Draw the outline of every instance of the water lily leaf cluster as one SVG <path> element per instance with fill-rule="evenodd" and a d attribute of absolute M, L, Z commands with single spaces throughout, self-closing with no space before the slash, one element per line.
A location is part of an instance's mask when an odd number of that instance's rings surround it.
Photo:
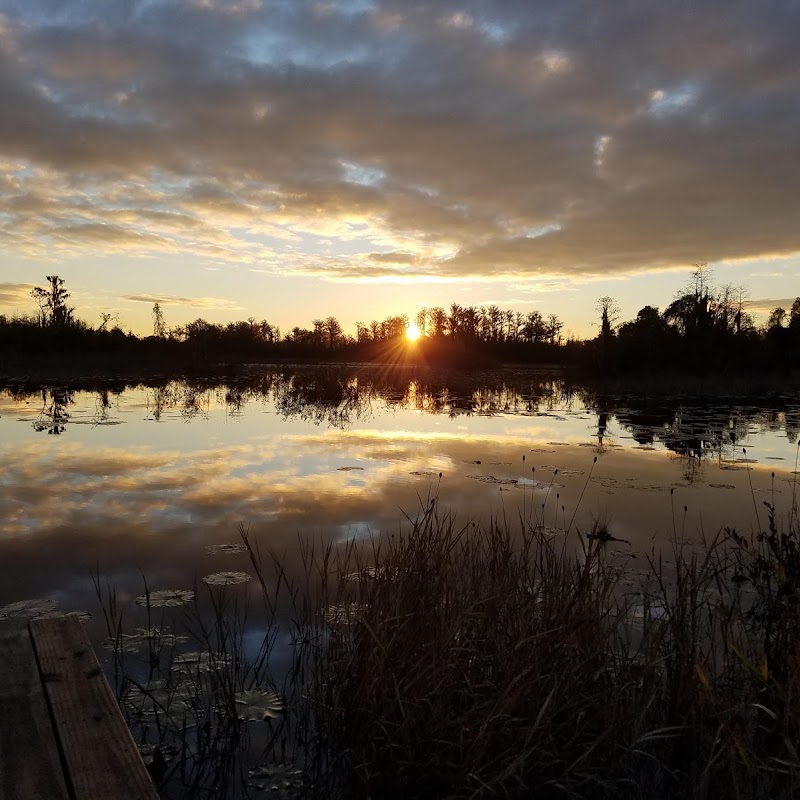
<path fill-rule="evenodd" d="M 214 544 L 206 546 L 205 549 L 206 553 L 213 555 L 218 554 L 237 554 L 246 552 L 246 548 L 244 544 L 240 543 L 223 543 L 219 544 Z"/>
<path fill-rule="evenodd" d="M 162 607 L 177 607 L 185 605 L 192 602 L 195 597 L 194 591 L 181 589 L 166 589 L 154 591 L 144 595 L 138 596 L 135 601 L 138 605 L 143 606 L 149 605 L 151 608 Z"/>
<path fill-rule="evenodd" d="M 0 619 L 12 618 L 33 619 L 55 611 L 58 605 L 56 601 L 46 598 L 37 598 L 28 600 L 16 601 L 0 607 Z"/>
<path fill-rule="evenodd" d="M 261 721 L 274 718 L 285 711 L 285 701 L 273 692 L 257 690 L 249 690 L 235 694 L 234 702 L 238 719 L 245 721 Z"/>
<path fill-rule="evenodd" d="M 288 800 L 302 797 L 307 787 L 307 783 L 303 771 L 294 765 L 288 764 L 257 765 L 248 771 L 248 788 L 257 793 Z"/>
<path fill-rule="evenodd" d="M 198 687 L 190 681 L 180 680 L 172 682 L 161 679 L 156 679 L 142 685 L 131 684 L 123 693 L 123 702 L 130 712 L 141 722 L 153 722 L 159 719 L 178 724 L 187 717 L 197 716 L 202 710 L 198 702 Z"/>
<path fill-rule="evenodd" d="M 203 581 L 210 586 L 222 586 L 235 585 L 247 582 L 251 580 L 251 576 L 244 572 L 236 571 L 224 571 L 204 576 Z"/>
<path fill-rule="evenodd" d="M 176 672 L 190 673 L 197 672 L 209 672 L 221 670 L 231 663 L 232 659 L 229 654 L 225 653 L 206 651 L 194 651 L 175 655 L 172 661 L 172 670 Z"/>

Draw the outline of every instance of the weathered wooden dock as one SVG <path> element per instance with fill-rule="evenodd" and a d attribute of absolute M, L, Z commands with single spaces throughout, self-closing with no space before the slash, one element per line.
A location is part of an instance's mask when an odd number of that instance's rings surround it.
<path fill-rule="evenodd" d="M 80 622 L 71 618 L 34 620 L 28 624 L 7 620 L 0 623 L 0 800 L 157 800 L 157 794 L 118 706 Z"/>

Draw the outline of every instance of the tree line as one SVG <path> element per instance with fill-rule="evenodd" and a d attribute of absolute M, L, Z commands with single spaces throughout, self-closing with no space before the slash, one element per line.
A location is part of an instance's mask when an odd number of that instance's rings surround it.
<path fill-rule="evenodd" d="M 335 316 L 314 320 L 309 328 L 294 327 L 285 332 L 266 320 L 246 319 L 222 325 L 200 318 L 181 326 L 169 326 L 160 303 L 155 303 L 152 310 L 152 335 L 141 337 L 122 330 L 117 316 L 105 311 L 95 327 L 77 317 L 63 279 L 56 275 L 47 276 L 46 284 L 31 291 L 36 313 L 10 318 L 0 315 L 0 356 L 6 359 L 81 353 L 125 353 L 165 359 L 204 359 L 417 360 L 461 366 L 502 362 L 573 364 L 604 373 L 649 371 L 666 368 L 694 371 L 744 370 L 767 366 L 800 365 L 800 296 L 788 309 L 774 308 L 764 325 L 757 327 L 747 308 L 746 290 L 728 286 L 714 287 L 708 267 L 700 263 L 692 271 L 690 281 L 663 311 L 646 304 L 633 319 L 619 324 L 619 305 L 608 295 L 597 300 L 597 336 L 588 340 L 563 339 L 563 324 L 557 315 L 532 311 L 525 314 L 493 305 L 422 308 L 412 319 L 400 314 L 367 323 L 356 322 L 354 335 L 348 334 Z M 412 347 L 405 334 L 412 323 L 421 336 Z"/>
<path fill-rule="evenodd" d="M 647 365 L 659 368 L 668 367 L 697 372 L 736 371 L 800 366 L 800 297 L 795 298 L 789 310 L 779 307 L 772 310 L 764 324 L 758 327 L 748 309 L 746 289 L 729 285 L 715 286 L 712 281 L 712 274 L 705 264 L 697 264 L 688 283 L 661 313 L 658 308 L 648 305 L 639 310 L 635 318 L 614 327 L 619 311 L 612 298 L 604 297 L 598 301 L 601 328 L 597 339 L 589 344 L 595 362 L 600 368 L 619 372 L 640 371 Z"/>
<path fill-rule="evenodd" d="M 406 335 L 411 319 L 406 315 L 391 315 L 382 320 L 356 323 L 354 335 L 347 333 L 335 315 L 313 321 L 310 327 L 293 327 L 285 332 L 267 320 L 252 318 L 221 324 L 199 318 L 184 325 L 169 326 L 161 303 L 155 302 L 152 311 L 152 335 L 142 337 L 122 331 L 117 315 L 102 313 L 100 323 L 94 326 L 77 317 L 63 279 L 52 274 L 44 287 L 36 287 L 31 294 L 38 310 L 33 316 L 0 317 L 0 354 L 19 356 L 83 351 L 90 352 L 137 351 L 165 356 L 190 355 L 194 357 L 345 359 L 352 358 L 379 359 L 384 357 L 407 360 L 423 352 L 433 360 L 458 359 L 460 352 L 478 360 L 501 356 L 502 345 L 537 345 L 537 359 L 554 364 L 561 359 L 563 324 L 554 313 L 545 318 L 539 311 L 526 314 L 501 309 L 495 305 L 478 307 L 453 304 L 447 310 L 439 307 L 421 309 L 412 320 L 421 333 L 421 340 L 412 351 Z"/>

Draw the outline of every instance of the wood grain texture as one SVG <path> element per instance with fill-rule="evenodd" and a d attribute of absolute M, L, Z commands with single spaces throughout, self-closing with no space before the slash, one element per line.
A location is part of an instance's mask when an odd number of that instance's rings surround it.
<path fill-rule="evenodd" d="M 75 800 L 157 800 L 157 794 L 80 622 L 74 619 L 33 620 L 30 624 L 31 636 L 44 688 L 64 762 L 69 790 Z"/>
<path fill-rule="evenodd" d="M 51 720 L 44 694 L 29 632 L 24 622 L 0 621 L 0 800 L 40 800 L 44 798 L 55 800 L 67 800 L 68 796 Z"/>

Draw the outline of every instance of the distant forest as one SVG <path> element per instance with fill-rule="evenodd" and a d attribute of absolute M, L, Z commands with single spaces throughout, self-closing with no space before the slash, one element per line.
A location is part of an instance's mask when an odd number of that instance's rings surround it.
<path fill-rule="evenodd" d="M 63 279 L 53 274 L 31 293 L 39 311 L 30 315 L 9 317 L 0 315 L 0 367 L 10 368 L 74 358 L 116 365 L 166 366 L 257 361 L 351 361 L 421 363 L 459 367 L 484 366 L 501 363 L 570 365 L 605 374 L 653 372 L 668 369 L 698 373 L 772 370 L 800 366 L 800 296 L 789 309 L 775 308 L 764 325 L 758 328 L 746 310 L 745 290 L 713 286 L 706 265 L 696 265 L 688 284 L 663 311 L 646 304 L 633 320 L 620 323 L 618 305 L 610 295 L 597 299 L 597 337 L 583 340 L 562 337 L 563 324 L 556 315 L 532 311 L 526 314 L 489 305 L 422 308 L 412 320 L 403 314 L 356 325 L 355 336 L 346 333 L 335 316 L 314 320 L 310 328 L 295 327 L 285 333 L 266 320 L 249 319 L 222 325 L 199 318 L 183 326 L 170 327 L 158 302 L 152 309 L 153 333 L 145 338 L 122 330 L 112 314 L 104 313 L 95 327 L 77 316 Z M 412 323 L 422 335 L 413 343 L 405 333 Z"/>

